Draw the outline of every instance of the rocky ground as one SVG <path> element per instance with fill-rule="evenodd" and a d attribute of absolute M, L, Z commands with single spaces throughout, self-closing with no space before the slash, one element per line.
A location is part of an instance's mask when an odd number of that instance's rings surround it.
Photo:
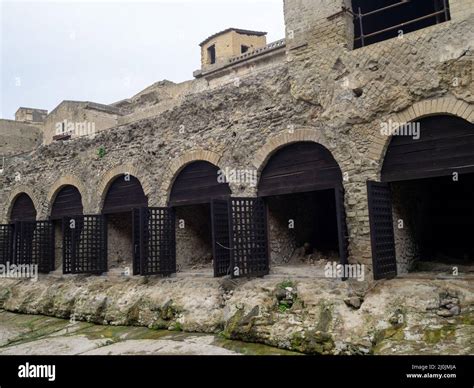
<path fill-rule="evenodd" d="M 68 355 L 242 355 L 291 355 L 295 353 L 263 345 L 249 344 L 237 341 L 230 341 L 215 335 L 201 334 L 191 334 L 161 330 L 151 330 L 146 328 L 114 326 L 101 326 L 89 323 L 65 320 L 49 317 L 15 314 L 2 311 L 0 315 L 0 355 L 49 355 L 53 354 Z"/>
<path fill-rule="evenodd" d="M 190 345 L 188 354 L 227 354 L 226 349 L 213 345 L 216 338 L 262 344 L 286 350 L 312 354 L 474 354 L 474 281 L 467 279 L 404 278 L 374 283 L 344 282 L 320 278 L 271 276 L 265 279 L 243 280 L 215 279 L 210 277 L 138 278 L 67 276 L 46 276 L 37 281 L 0 279 L 0 307 L 9 312 L 54 317 L 81 322 L 85 325 L 91 324 L 108 325 L 99 329 L 113 331 L 121 326 L 129 326 L 130 340 L 139 342 L 106 342 L 111 339 L 106 337 L 91 338 L 79 331 L 87 327 L 78 326 L 73 353 L 108 352 L 115 354 L 126 354 L 135 350 L 151 353 L 174 353 L 173 339 L 165 335 L 184 335 Z M 14 324 L 2 331 L 2 352 L 29 352 L 29 344 L 19 344 L 20 348 L 4 348 L 15 343 L 8 334 Z M 54 336 L 57 352 L 67 354 L 69 341 L 63 341 L 64 327 L 60 327 Z M 134 330 L 143 330 L 151 329 L 162 342 L 155 343 L 156 338 L 134 336 Z M 182 333 L 200 333 L 190 337 Z"/>

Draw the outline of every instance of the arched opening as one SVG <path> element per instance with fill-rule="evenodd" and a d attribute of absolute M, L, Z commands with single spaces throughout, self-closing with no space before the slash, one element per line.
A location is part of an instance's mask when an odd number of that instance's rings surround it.
<path fill-rule="evenodd" d="M 21 193 L 15 198 L 11 209 L 10 216 L 10 222 L 15 223 L 13 222 L 28 221 L 35 221 L 37 216 L 37 212 L 33 202 L 29 195 L 25 193 Z"/>
<path fill-rule="evenodd" d="M 230 197 L 231 191 L 228 183 L 223 181 L 218 167 L 206 161 L 196 161 L 185 166 L 175 179 L 170 193 L 169 206 L 174 208 L 176 217 L 176 258 L 179 271 L 187 271 L 207 269 L 211 270 L 213 259 L 211 209 L 211 200 L 216 199 L 226 199 Z"/>
<path fill-rule="evenodd" d="M 133 259 L 135 250 L 133 235 L 133 210 L 148 206 L 148 199 L 145 194 L 140 182 L 136 177 L 125 174 L 114 179 L 111 183 L 105 196 L 102 212 L 106 217 L 107 229 L 108 265 L 109 269 L 128 269 L 132 272 Z"/>
<path fill-rule="evenodd" d="M 474 125 L 461 118 L 445 115 L 440 115 L 421 119 L 403 126 L 392 139 L 386 154 L 381 175 L 382 181 L 390 188 L 394 228 L 394 241 L 398 271 L 403 273 L 413 271 L 431 271 L 452 273 L 454 267 L 460 272 L 470 272 L 474 266 L 474 244 L 472 244 L 472 233 L 474 225 Z"/>
<path fill-rule="evenodd" d="M 82 195 L 76 187 L 72 185 L 65 185 L 57 193 L 54 199 L 51 209 L 50 219 L 53 225 L 55 240 L 55 268 L 59 268 L 62 264 L 63 254 L 63 245 L 64 235 L 63 226 L 64 218 L 83 215 L 83 210 Z"/>
<path fill-rule="evenodd" d="M 1 227 L 2 237 L 0 238 L 2 245 L 1 249 L 4 262 L 10 262 L 16 264 L 34 264 L 34 258 L 36 252 L 33 252 L 35 248 L 36 211 L 35 206 L 30 196 L 25 193 L 21 193 L 14 199 L 10 213 L 10 223 L 13 225 Z"/>
<path fill-rule="evenodd" d="M 345 264 L 347 257 L 346 233 L 342 183 L 342 173 L 331 152 L 321 145 L 313 142 L 299 142 L 285 146 L 277 151 L 271 156 L 261 174 L 258 187 L 258 195 L 265 198 L 268 208 L 271 260 L 272 264 L 277 266 L 290 265 L 324 264 L 328 261 L 340 261 Z"/>

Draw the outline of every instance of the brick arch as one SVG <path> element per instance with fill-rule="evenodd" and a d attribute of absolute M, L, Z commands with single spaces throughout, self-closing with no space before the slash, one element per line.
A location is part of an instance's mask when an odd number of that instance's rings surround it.
<path fill-rule="evenodd" d="M 196 150 L 188 152 L 173 160 L 167 168 L 163 178 L 160 192 L 163 196 L 161 205 L 165 206 L 171 192 L 175 180 L 181 171 L 188 165 L 194 162 L 201 161 L 206 161 L 215 165 L 218 166 L 223 156 L 212 151 L 200 150 Z"/>
<path fill-rule="evenodd" d="M 44 216 L 43 202 L 38 196 L 34 194 L 34 189 L 26 185 L 20 185 L 14 187 L 12 191 L 11 191 L 7 200 L 5 208 L 4 213 L 2 217 L 4 223 L 8 223 L 10 218 L 11 211 L 13 207 L 14 202 L 19 195 L 24 193 L 28 195 L 31 199 L 35 207 L 37 214 L 37 219 L 41 219 L 45 217 Z"/>
<path fill-rule="evenodd" d="M 83 183 L 79 178 L 74 175 L 67 175 L 63 176 L 53 183 L 47 195 L 46 212 L 48 217 L 51 213 L 53 204 L 55 200 L 57 195 L 62 188 L 66 186 L 73 186 L 77 188 L 81 195 L 84 209 L 86 214 L 88 212 L 90 203 L 90 198 L 89 193 Z"/>
<path fill-rule="evenodd" d="M 259 175 L 262 172 L 270 158 L 274 155 L 275 152 L 288 145 L 299 142 L 313 142 L 322 145 L 330 151 L 338 164 L 341 168 L 341 164 L 337 159 L 336 155 L 332 151 L 333 147 L 329 143 L 323 134 L 319 131 L 311 129 L 299 129 L 301 130 L 296 130 L 291 133 L 290 132 L 278 135 L 272 138 L 258 151 L 253 160 L 252 163 L 257 169 Z"/>
<path fill-rule="evenodd" d="M 91 201 L 91 206 L 97 205 L 96 211 L 100 211 L 102 209 L 109 187 L 117 177 L 129 174 L 139 180 L 146 196 L 150 199 L 152 186 L 149 176 L 144 171 L 143 166 L 130 163 L 126 163 L 115 167 L 106 172 L 101 179 L 96 192 L 97 197 Z"/>
<path fill-rule="evenodd" d="M 434 99 L 418 102 L 401 112 L 394 114 L 386 119 L 397 123 L 404 124 L 427 117 L 437 115 L 450 115 L 462 118 L 474 124 L 474 106 L 465 102 L 452 97 L 445 97 Z M 379 178 L 382 169 L 384 158 L 393 137 L 382 135 L 378 127 L 374 129 L 374 133 L 369 152 L 369 157 L 377 163 L 377 173 Z"/>

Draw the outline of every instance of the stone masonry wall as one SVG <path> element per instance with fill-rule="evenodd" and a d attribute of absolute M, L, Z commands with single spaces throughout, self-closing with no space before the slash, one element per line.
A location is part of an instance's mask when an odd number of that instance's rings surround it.
<path fill-rule="evenodd" d="M 13 155 L 25 152 L 29 152 L 33 150 L 40 144 L 42 139 L 41 124 L 32 124 L 10 120 L 6 120 L 0 119 L 0 156 L 6 156 Z"/>
<path fill-rule="evenodd" d="M 329 148 L 345 176 L 346 208 L 350 247 L 350 261 L 371 264 L 371 256 L 366 181 L 379 179 L 384 154 L 390 139 L 380 134 L 380 123 L 391 118 L 398 122 L 405 122 L 431 114 L 450 113 L 474 122 L 472 70 L 472 47 L 474 40 L 472 7 L 461 12 L 460 0 L 452 1 L 453 15 L 452 21 L 407 34 L 401 39 L 393 39 L 352 51 L 351 23 L 345 14 L 327 19 L 339 11 L 343 1 L 285 0 L 287 55 L 285 61 L 240 79 L 239 84 L 231 83 L 185 96 L 181 103 L 157 115 L 101 132 L 93 139 L 86 138 L 40 147 L 28 157 L 7 159 L 5 172 L 0 177 L 0 219 L 7 221 L 12 201 L 20 191 L 30 194 L 37 208 L 40 219 L 47 219 L 50 207 L 48 194 L 57 180 L 82 182 L 85 213 L 93 214 L 100 211 L 108 182 L 120 174 L 129 173 L 140 179 L 151 206 L 166 206 L 174 176 L 185 165 L 195 160 L 207 160 L 221 168 L 256 169 L 260 172 L 273 152 L 286 144 L 298 141 L 315 141 Z M 257 191 L 251 186 L 230 184 L 234 196 L 255 196 Z M 99 146 L 107 152 L 103 157 L 98 156 Z"/>
<path fill-rule="evenodd" d="M 379 180 L 384 154 L 390 139 L 380 134 L 380 123 L 391 118 L 396 122 L 403 122 L 447 110 L 454 114 L 469 112 L 464 117 L 472 122 L 473 85 L 472 80 L 472 44 L 474 36 L 472 7 L 460 13 L 460 1 L 451 1 L 454 12 L 452 21 L 404 35 L 402 39 L 392 39 L 352 51 L 351 19 L 344 14 L 333 17 L 348 2 L 338 1 L 317 2 L 317 6 L 310 0 L 285 0 L 285 10 L 287 29 L 287 43 L 291 92 L 294 98 L 312 104 L 317 112 L 314 120 L 322 130 L 328 143 L 334 145 L 334 149 L 329 146 L 345 175 L 346 203 L 352 257 L 370 265 L 370 235 L 366 191 L 366 180 Z M 456 106 L 462 107 L 457 111 Z"/>
<path fill-rule="evenodd" d="M 416 190 L 416 186 L 402 187 L 396 184 L 392 184 L 393 215 L 395 239 L 395 247 L 397 255 L 397 269 L 399 274 L 407 273 L 413 268 L 413 264 L 419 257 L 419 250 L 416 241 L 414 219 L 420 213 L 416 211 L 416 207 L 422 199 Z"/>
<path fill-rule="evenodd" d="M 211 268 L 212 260 L 211 228 L 210 217 L 210 208 L 204 204 L 199 206 L 183 207 L 176 208 L 176 254 L 177 264 L 180 270 L 196 269 L 202 267 L 207 267 Z"/>
<path fill-rule="evenodd" d="M 294 229 L 289 229 L 289 217 L 286 217 L 279 212 L 274 212 L 269 209 L 268 216 L 268 223 L 270 246 L 270 254 L 271 264 L 283 264 L 290 261 L 297 247 L 295 242 Z"/>
<path fill-rule="evenodd" d="M 53 137 L 58 134 L 57 131 L 57 127 L 61 125 L 65 119 L 71 124 L 77 125 L 85 123 L 90 128 L 94 127 L 96 131 L 99 131 L 117 126 L 117 117 L 116 115 L 91 109 L 87 109 L 87 102 L 82 102 L 66 101 L 62 103 L 53 111 L 48 115 L 44 123 L 44 144 L 49 144 L 53 142 Z"/>
<path fill-rule="evenodd" d="M 122 213 L 114 215 L 107 215 L 108 241 L 108 268 L 124 268 L 132 269 L 133 255 L 132 222 L 132 216 L 131 211 L 127 213 Z"/>

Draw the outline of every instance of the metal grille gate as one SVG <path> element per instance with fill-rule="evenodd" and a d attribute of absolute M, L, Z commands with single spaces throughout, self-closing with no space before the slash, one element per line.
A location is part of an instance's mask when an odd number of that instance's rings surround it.
<path fill-rule="evenodd" d="M 33 240 L 33 262 L 39 266 L 39 272 L 44 273 L 48 273 L 55 270 L 55 257 L 54 248 L 55 244 L 54 227 L 51 221 L 37 221 L 35 225 Z"/>
<path fill-rule="evenodd" d="M 12 227 L 13 232 L 12 237 L 11 260 L 13 264 L 22 265 L 37 265 L 39 273 L 48 273 L 54 270 L 54 229 L 52 223 L 48 221 L 17 221 Z"/>
<path fill-rule="evenodd" d="M 336 207 L 336 211 L 338 232 L 338 239 L 339 249 L 340 263 L 344 265 L 348 263 L 348 231 L 347 227 L 346 218 L 344 198 L 344 188 L 341 186 L 335 188 Z"/>
<path fill-rule="evenodd" d="M 370 223 L 371 235 L 373 264 L 374 280 L 386 279 L 396 277 L 397 271 L 392 207 L 391 192 L 389 184 L 368 181 L 368 202 Z"/>
<path fill-rule="evenodd" d="M 175 213 L 172 208 L 142 208 L 133 210 L 134 229 L 133 233 L 134 239 L 134 274 L 143 276 L 152 275 L 161 275 L 168 276 L 176 272 L 176 248 Z"/>
<path fill-rule="evenodd" d="M 63 219 L 63 274 L 101 274 L 107 271 L 107 224 L 103 215 L 93 215 L 89 216 L 81 216 L 67 217 Z"/>
<path fill-rule="evenodd" d="M 133 275 L 140 275 L 140 223 L 140 209 L 134 209 L 132 212 L 133 247 Z"/>
<path fill-rule="evenodd" d="M 230 275 L 232 269 L 231 260 L 230 223 L 230 209 L 228 200 L 213 200 L 211 206 L 213 253 L 214 277 L 220 277 Z"/>
<path fill-rule="evenodd" d="M 14 232 L 13 225 L 9 224 L 0 225 L 0 264 L 5 264 L 12 261 L 13 257 L 13 234 Z"/>
<path fill-rule="evenodd" d="M 269 255 L 267 229 L 267 210 L 263 198 L 232 198 L 228 200 L 213 200 L 213 243 L 215 267 L 215 276 L 222 276 L 230 274 L 232 278 L 243 277 L 259 277 L 269 274 Z"/>
<path fill-rule="evenodd" d="M 254 276 L 263 276 L 269 274 L 269 255 L 267 229 L 267 219 L 266 206 L 262 198 L 233 198 L 230 200 L 231 208 L 231 233 L 232 259 L 233 277 Z"/>

